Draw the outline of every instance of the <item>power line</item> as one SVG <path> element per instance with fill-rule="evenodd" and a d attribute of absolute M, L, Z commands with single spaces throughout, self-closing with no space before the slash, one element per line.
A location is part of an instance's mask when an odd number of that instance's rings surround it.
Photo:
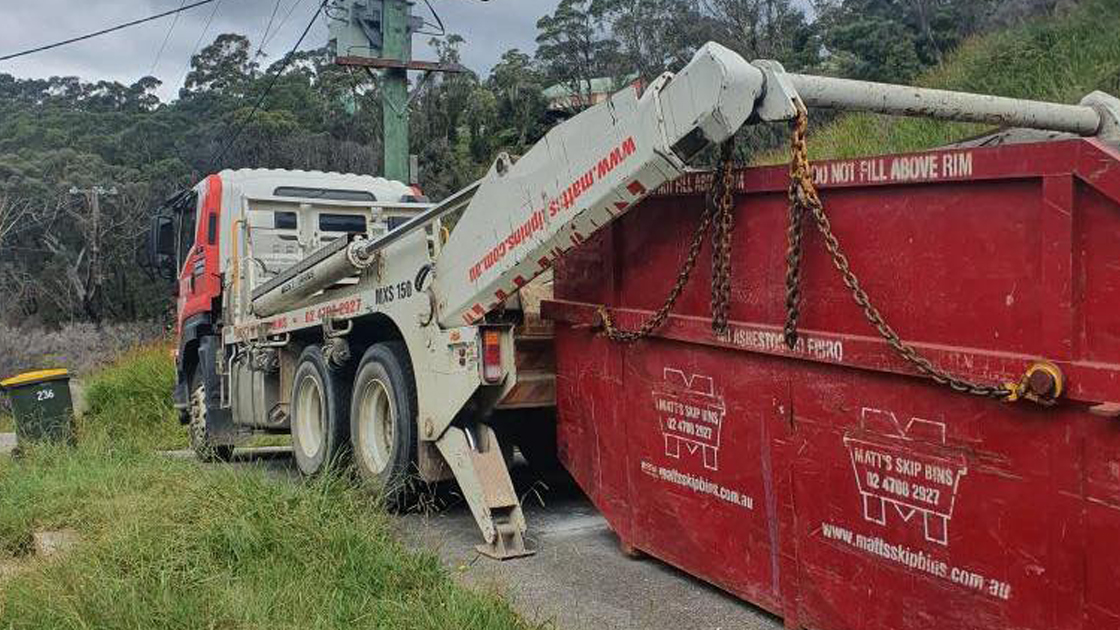
<path fill-rule="evenodd" d="M 172 34 L 179 20 L 181 13 L 176 13 L 159 49 L 152 64 L 149 74 L 154 76 L 160 60 L 168 44 Z M 181 0 L 179 4 L 180 12 L 187 1 L 185 0 Z"/>
<path fill-rule="evenodd" d="M 267 40 L 282 1 L 283 0 L 276 0 L 275 4 L 265 30 L 260 39 L 256 53 L 254 54 L 254 58 L 262 54 L 264 42 Z"/>
<path fill-rule="evenodd" d="M 14 53 L 0 56 L 0 62 L 53 49 L 86 40 L 173 15 L 216 1 L 217 0 L 197 0 L 192 4 L 158 14 L 128 22 L 87 34 L 61 41 Z"/>
<path fill-rule="evenodd" d="M 440 33 L 427 33 L 433 35 L 442 36 L 446 35 L 446 28 L 440 16 L 429 0 L 424 0 L 425 3 L 435 19 L 440 30 Z"/>
<path fill-rule="evenodd" d="M 261 49 L 269 43 L 276 37 L 286 24 L 291 17 L 294 11 L 304 0 L 295 0 L 288 9 L 284 17 L 274 30 L 267 40 L 262 42 Z"/>
<path fill-rule="evenodd" d="M 282 65 L 272 76 L 270 80 L 250 111 L 240 122 L 235 132 L 216 156 L 210 161 L 210 171 L 214 170 L 228 151 L 237 141 L 250 121 L 260 108 L 280 77 L 290 65 L 297 51 L 323 11 L 329 0 L 322 0 L 316 11 L 293 47 L 284 57 Z"/>
<path fill-rule="evenodd" d="M 217 0 L 211 12 L 208 17 L 192 51 L 183 74 L 178 83 L 185 88 L 185 82 L 191 71 L 193 60 L 206 36 L 217 13 L 221 6 L 221 0 Z"/>

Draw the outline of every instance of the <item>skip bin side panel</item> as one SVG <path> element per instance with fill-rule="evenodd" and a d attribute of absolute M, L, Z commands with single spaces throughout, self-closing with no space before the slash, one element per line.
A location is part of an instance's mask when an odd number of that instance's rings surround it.
<path fill-rule="evenodd" d="M 817 174 L 835 231 L 870 297 L 901 335 L 951 373 L 989 383 L 1015 378 L 1037 357 L 1057 360 L 1069 378 L 1067 395 L 1055 409 L 959 395 L 919 377 L 878 338 L 840 279 L 811 221 L 806 226 L 800 342 L 790 351 L 782 344 L 787 176 L 782 169 L 751 169 L 740 173 L 733 244 L 732 335 L 718 339 L 710 332 L 709 244 L 667 324 L 652 338 L 627 348 L 603 340 L 591 326 L 598 304 L 614 306 L 615 322 L 632 329 L 660 304 L 676 276 L 704 201 L 688 181 L 623 218 L 569 279 L 558 269 L 555 311 L 567 325 L 559 326 L 561 443 L 570 451 L 565 460 L 617 530 L 647 552 L 784 616 L 788 626 L 830 630 L 1096 630 L 1120 624 L 1120 420 L 1089 414 L 1090 405 L 1120 399 L 1120 267 L 1115 262 L 1120 233 L 1120 157 L 1085 142 L 932 152 L 927 156 L 886 156 L 817 165 Z M 725 489 L 750 498 L 751 509 L 733 509 Z M 912 166 L 938 164 L 940 176 L 915 177 Z M 718 425 L 718 458 L 704 460 L 714 443 Z"/>
<path fill-rule="evenodd" d="M 1076 192 L 1077 206 L 1075 218 L 1077 224 L 1076 253 L 1079 262 L 1074 279 L 1077 283 L 1075 304 L 1081 316 L 1075 320 L 1085 324 L 1078 343 L 1085 360 L 1116 364 L 1120 358 L 1120 270 L 1117 264 L 1117 245 L 1120 241 L 1120 205 L 1089 186 L 1081 185 Z M 1120 397 L 1120 381 L 1115 386 Z"/>
<path fill-rule="evenodd" d="M 1076 543 L 1083 525 L 1079 512 L 1058 496 L 1077 493 L 1077 487 L 1061 487 L 1075 478 L 1083 438 L 1076 429 L 1084 412 L 1011 407 L 947 392 L 911 378 L 805 365 L 793 380 L 794 422 L 801 447 L 793 462 L 801 571 L 802 620 L 808 627 L 892 630 L 1002 628 L 1037 629 L 1082 627 L 1063 604 L 1079 600 L 1085 579 L 1077 566 L 1084 550 Z M 1071 532 L 1072 540 L 1057 545 L 1054 532 Z"/>
<path fill-rule="evenodd" d="M 1088 416 L 1082 419 L 1085 426 L 1083 479 L 1084 492 L 1079 501 L 1086 526 L 1084 550 L 1085 573 L 1084 628 L 1120 628 L 1120 502 L 1120 421 L 1092 416 Z"/>
<path fill-rule="evenodd" d="M 562 463 L 604 516 L 622 540 L 629 541 L 631 511 L 627 453 L 628 425 L 625 419 L 620 392 L 623 386 L 622 349 L 586 328 L 576 329 L 560 325 L 555 331 L 557 409 L 558 413 L 557 434 L 558 455 Z M 614 228 L 610 225 L 557 262 L 554 290 L 557 297 L 578 295 L 587 299 L 609 301 L 616 290 L 613 249 Z"/>
<path fill-rule="evenodd" d="M 556 345 L 557 353 L 558 455 L 562 463 L 608 521 L 613 530 L 624 540 L 630 539 L 631 496 L 628 479 L 627 436 L 629 428 L 620 403 L 622 354 L 604 340 L 585 331 L 562 328 L 557 330 Z"/>
<path fill-rule="evenodd" d="M 779 490 L 776 479 L 783 467 L 773 448 L 774 433 L 786 431 L 782 414 L 785 401 L 784 379 L 775 370 L 778 361 L 765 357 L 750 357 L 738 352 L 653 339 L 629 348 L 625 356 L 625 393 L 632 495 L 634 545 L 774 612 L 782 612 Z"/>

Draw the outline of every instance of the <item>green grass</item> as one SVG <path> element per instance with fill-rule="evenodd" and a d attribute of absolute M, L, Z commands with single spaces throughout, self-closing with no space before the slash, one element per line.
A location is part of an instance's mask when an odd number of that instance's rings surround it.
<path fill-rule="evenodd" d="M 78 424 L 79 432 L 97 438 L 103 438 L 114 442 L 135 444 L 146 448 L 167 450 L 186 447 L 190 444 L 187 431 L 178 421 L 170 396 L 175 377 L 175 368 L 168 347 L 162 345 L 140 349 L 129 354 L 115 364 L 97 373 L 86 385 L 87 412 Z"/>
<path fill-rule="evenodd" d="M 252 437 L 245 445 L 246 448 L 281 447 L 290 447 L 292 443 L 290 434 L 260 434 Z"/>
<path fill-rule="evenodd" d="M 4 412 L 0 412 L 0 433 L 11 433 L 15 431 L 14 422 L 12 416 Z"/>
<path fill-rule="evenodd" d="M 271 479 L 263 470 L 200 466 L 191 460 L 175 460 L 160 455 L 152 449 L 179 445 L 185 439 L 168 402 L 172 372 L 165 348 L 137 353 L 89 381 L 90 413 L 79 423 L 77 448 L 34 446 L 20 459 L 0 457 L 0 563 L 22 562 L 26 569 L 0 581 L 0 628 L 26 628 L 514 628 L 526 626 L 497 594 L 471 592 L 454 584 L 435 556 L 406 551 L 391 534 L 392 524 L 370 497 L 339 478 L 294 484 Z M 32 531 L 63 528 L 78 531 L 81 541 L 74 551 L 48 563 L 18 559 L 29 551 Z"/>
<path fill-rule="evenodd" d="M 1120 28 L 1120 0 L 1086 0 L 1061 19 L 1038 20 L 1019 27 L 972 39 L 964 44 L 939 67 L 921 77 L 917 82 L 921 86 L 1070 103 L 1075 103 L 1095 89 L 1120 96 L 1120 37 L 1115 36 Z M 867 155 L 921 150 L 946 144 L 981 134 L 990 128 L 984 126 L 865 114 L 852 114 L 822 128 L 809 130 L 810 156 L 815 159 L 848 158 Z M 789 159 L 785 149 L 763 155 L 759 163 L 782 163 Z"/>

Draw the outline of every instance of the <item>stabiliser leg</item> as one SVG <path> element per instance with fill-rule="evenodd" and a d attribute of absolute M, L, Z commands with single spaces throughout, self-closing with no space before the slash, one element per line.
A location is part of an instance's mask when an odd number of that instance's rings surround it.
<path fill-rule="evenodd" d="M 495 433 L 489 426 L 479 423 L 467 428 L 451 426 L 435 444 L 452 470 L 486 542 L 475 547 L 479 552 L 494 559 L 503 560 L 531 555 L 536 552 L 525 547 L 524 536 L 527 526 Z"/>

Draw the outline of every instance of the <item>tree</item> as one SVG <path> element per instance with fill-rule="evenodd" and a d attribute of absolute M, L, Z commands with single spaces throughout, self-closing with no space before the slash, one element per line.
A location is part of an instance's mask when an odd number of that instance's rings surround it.
<path fill-rule="evenodd" d="M 538 48 L 536 56 L 549 82 L 567 85 L 573 94 L 584 96 L 584 102 L 590 101 L 591 80 L 599 77 L 612 76 L 612 70 L 617 67 L 618 42 L 610 37 L 594 0 L 561 0 L 554 13 L 541 18 L 537 23 L 539 33 L 537 37 Z"/>
<path fill-rule="evenodd" d="M 942 63 L 945 53 L 954 48 L 965 38 L 987 27 L 1001 4 L 998 0 L 817 0 L 819 21 L 825 44 L 836 57 L 838 70 L 845 75 L 863 79 L 897 82 L 909 81 L 924 69 Z"/>
<path fill-rule="evenodd" d="M 687 63 L 693 53 L 703 42 L 703 34 L 697 27 L 703 23 L 703 16 L 696 2 L 689 0 L 594 0 L 591 5 L 591 13 L 617 42 L 617 54 L 613 59 L 615 65 L 610 74 L 621 78 L 636 72 L 645 80 L 650 81 L 667 70 L 677 70 Z"/>
<path fill-rule="evenodd" d="M 821 46 L 815 25 L 810 24 L 803 9 L 795 5 L 789 0 L 703 0 L 703 13 L 708 19 L 710 38 L 721 43 L 749 59 L 765 58 L 780 61 L 788 70 L 798 70 L 812 67 L 819 61 Z"/>
<path fill-rule="evenodd" d="M 529 144 L 542 136 L 545 130 L 545 116 L 547 104 L 543 96 L 544 80 L 534 65 L 531 57 L 517 49 L 512 49 L 503 54 L 501 60 L 492 70 L 486 84 L 496 99 L 496 118 L 504 123 L 496 133 L 497 144 L 506 150 L 519 153 Z"/>
<path fill-rule="evenodd" d="M 33 214 L 31 205 L 27 200 L 17 199 L 6 196 L 0 196 L 0 253 L 3 249 L 5 242 L 10 236 L 14 236 L 18 230 L 28 229 L 37 219 Z"/>
<path fill-rule="evenodd" d="M 191 69 L 186 77 L 184 86 L 180 93 L 181 98 L 192 92 L 205 92 L 216 91 L 228 94 L 244 95 L 249 82 L 257 76 L 258 66 L 251 53 L 251 44 L 246 37 L 236 34 L 223 34 L 191 59 Z"/>

